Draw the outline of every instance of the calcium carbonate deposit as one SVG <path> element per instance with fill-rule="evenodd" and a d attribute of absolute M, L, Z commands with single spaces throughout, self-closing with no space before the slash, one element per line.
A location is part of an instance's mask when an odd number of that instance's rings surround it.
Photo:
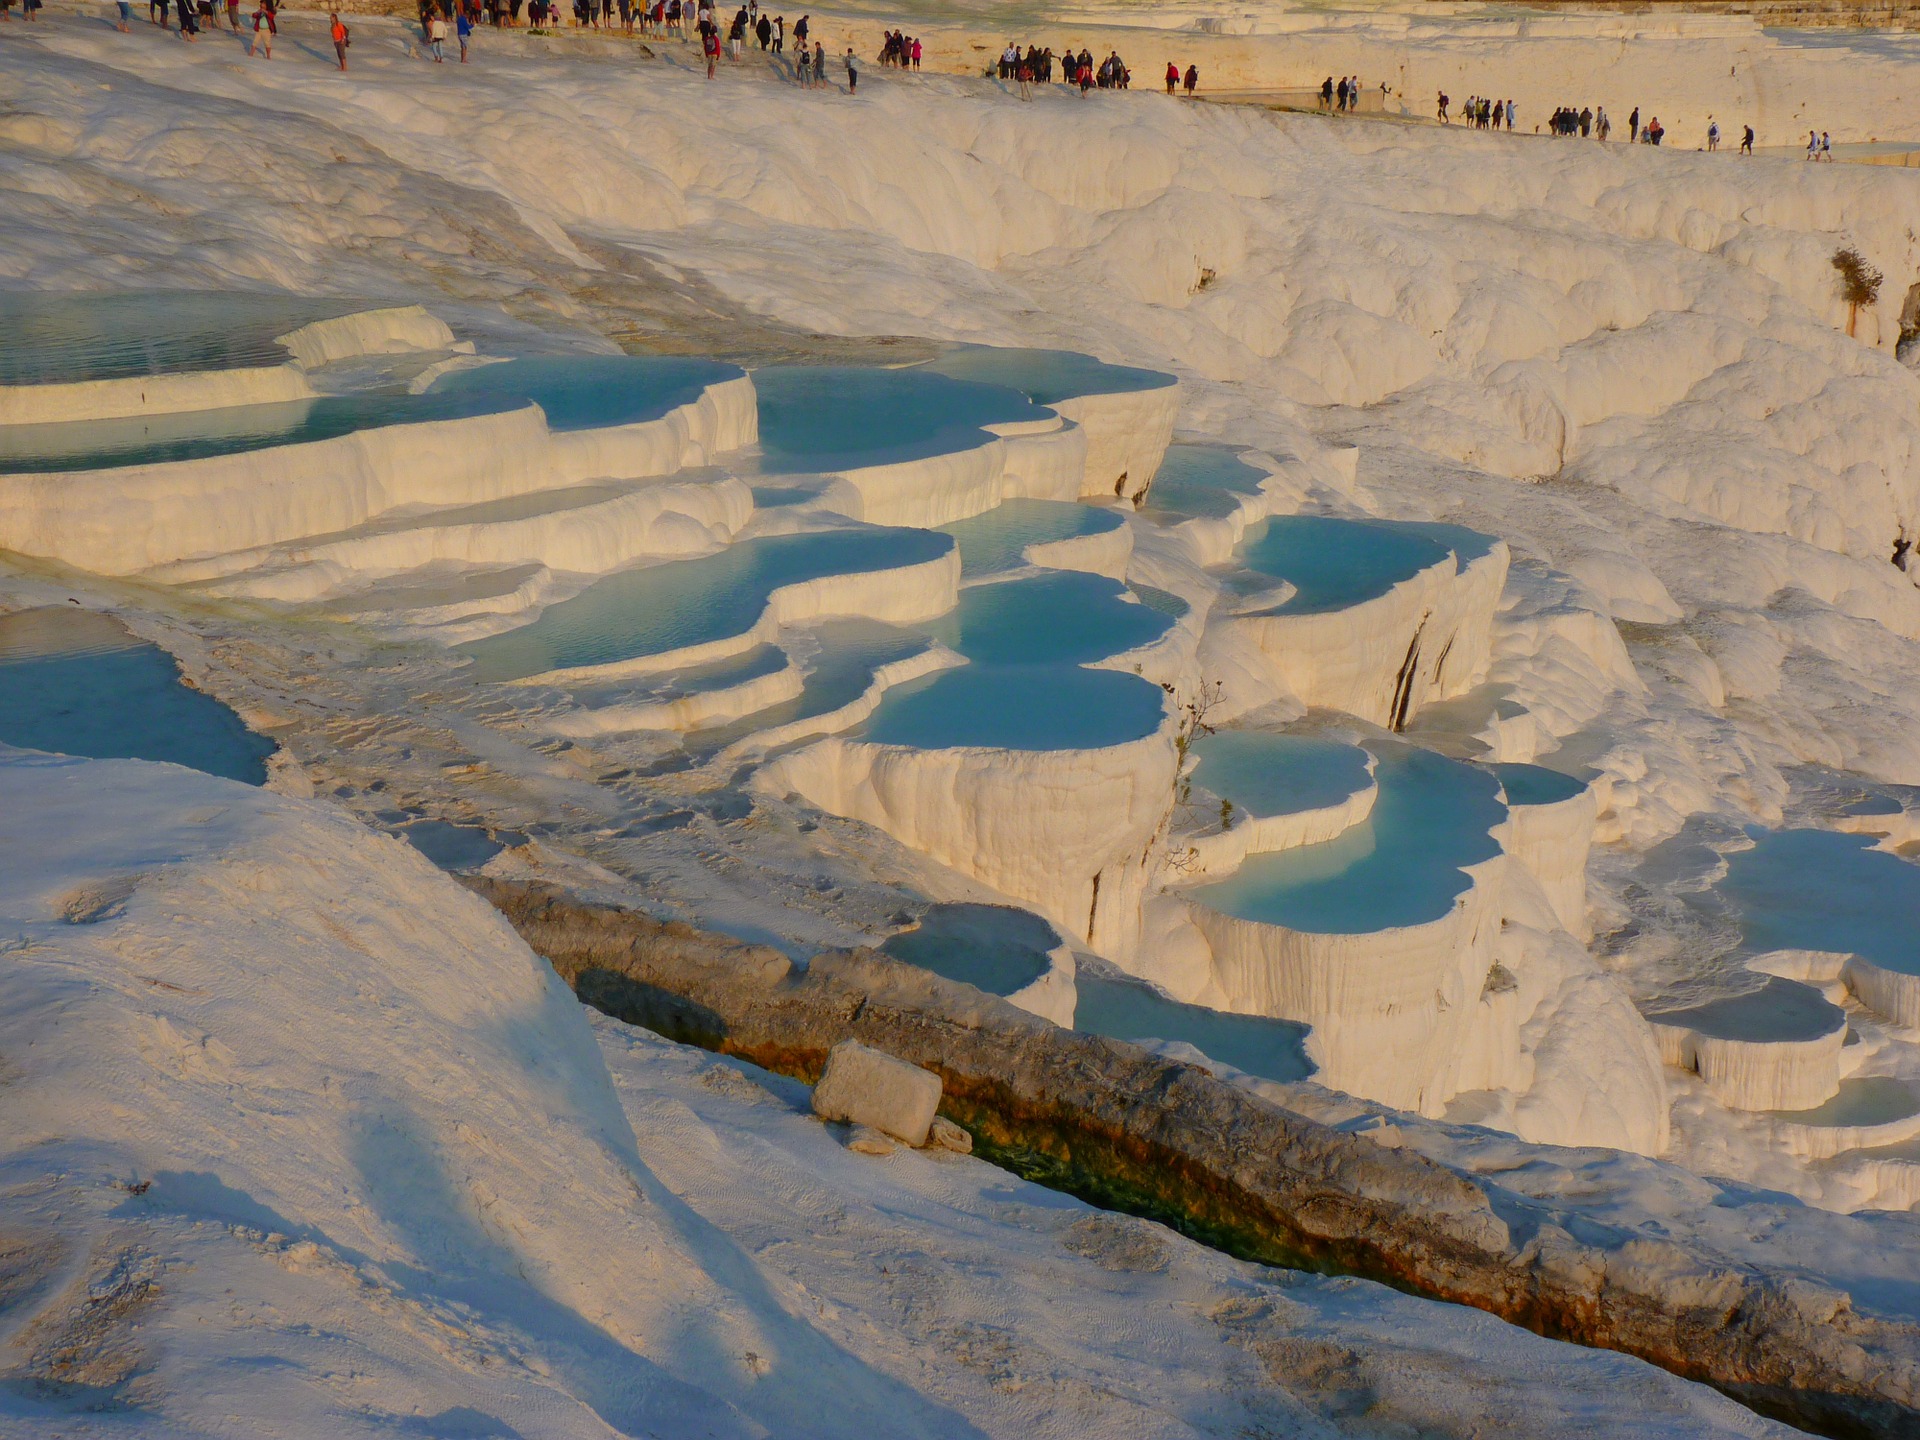
<path fill-rule="evenodd" d="M 865 945 L 1042 1017 L 1206 1068 L 1247 1095 L 1584 1214 L 1623 1267 L 1675 1236 L 1750 1268 L 1790 1267 L 1807 1314 L 1920 1318 L 1920 814 L 1920 173 L 1785 156 L 1825 130 L 1846 162 L 1916 147 L 1920 49 L 1908 33 L 1763 31 L 1749 16 L 1286 6 L 976 16 L 966 5 L 849 6 L 810 17 L 825 71 L 807 84 L 752 31 L 709 72 L 678 23 L 466 27 L 443 65 L 402 19 L 352 15 L 350 53 L 318 12 L 264 13 L 279 53 L 215 15 L 196 40 L 64 0 L 0 35 L 0 1099 L 0 1430 L 10 1434 L 580 1436 L 1464 1434 L 1765 1435 L 1791 1406 L 1352 1281 L 1255 1266 L 956 1154 L 821 1128 L 800 1085 L 589 1013 L 498 916 L 444 872 L 548 883 L 787 954 Z M 1090 90 L 995 65 L 1016 43 L 1124 54 L 1133 85 Z M 1431 123 L 1440 95 L 1516 97 L 1500 131 Z M 1583 106 L 1609 113 L 1611 140 L 1541 133 Z M 925 42 L 925 66 L 868 61 L 901 24 Z M 1196 98 L 1157 93 L 1166 63 L 1198 66 Z M 1352 110 L 1319 107 L 1320 71 L 1354 80 Z"/>

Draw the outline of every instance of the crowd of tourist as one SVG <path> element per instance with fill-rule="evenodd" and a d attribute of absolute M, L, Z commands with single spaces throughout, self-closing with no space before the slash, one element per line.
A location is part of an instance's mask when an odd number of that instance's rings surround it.
<path fill-rule="evenodd" d="M 723 27 L 711 0 L 570 0 L 574 25 L 686 40 L 698 36 L 710 79 L 721 56 L 738 63 L 750 40 L 769 55 L 786 56 L 789 36 L 785 16 L 764 14 L 758 0 L 746 0 Z M 560 24 L 561 0 L 419 0 L 419 25 L 427 56 L 443 63 L 449 40 L 457 43 L 460 63 L 468 62 L 476 26 L 519 27 L 523 10 L 531 27 Z M 1087 48 L 1022 47 L 1010 40 L 989 73 L 1025 87 L 1059 80 L 1080 89 L 1130 89 L 1131 73 L 1116 50 L 1098 62 Z M 222 5 L 228 30 L 248 36 L 248 55 L 270 59 L 278 24 L 280 0 L 256 0 L 243 22 L 241 0 L 147 0 L 150 22 L 170 31 L 176 19 L 181 38 L 192 41 L 206 29 L 217 29 Z M 1470 96 L 1456 113 L 1450 95 L 1440 90 L 1434 118 L 1444 126 L 1459 122 L 1476 129 L 1514 131 L 1519 120 L 1515 100 Z M 1558 137 L 1610 141 L 1614 125 L 1604 107 L 1560 105 L 1546 118 L 1546 133 Z M 803 14 L 791 29 L 793 74 L 803 89 L 827 84 L 828 55 L 822 42 L 810 36 L 811 17 Z M 884 68 L 921 70 L 924 42 L 899 30 L 886 30 L 875 61 Z M 1322 109 L 1343 115 L 1359 110 L 1364 89 L 1358 76 L 1327 77 L 1318 89 Z M 1167 95 L 1196 95 L 1199 67 L 1169 60 L 1163 77 Z M 1637 105 L 1626 121 L 1626 142 L 1660 146 L 1668 133 L 1656 116 L 1643 125 Z M 340 70 L 346 70 L 351 33 L 336 9 L 329 14 L 329 34 Z M 1828 163 L 1834 159 L 1830 134 L 1809 130 L 1804 158 Z M 841 59 L 849 93 L 857 93 L 859 60 L 850 46 Z M 1724 137 L 1716 118 L 1708 116 L 1704 150 L 1717 153 Z M 129 31 L 134 0 L 117 0 L 119 30 Z M 1753 155 L 1756 136 L 1752 125 L 1743 125 L 1738 154 Z M 43 0 L 23 0 L 24 19 L 36 19 Z M 0 19 L 11 19 L 12 0 L 0 0 Z M 1392 92 L 1384 81 L 1379 87 L 1383 104 Z"/>
<path fill-rule="evenodd" d="M 1130 72 L 1115 50 L 1104 60 L 1096 63 L 1090 51 L 1083 48 L 1076 54 L 1069 45 L 1057 58 L 1053 49 L 1029 45 L 1024 49 L 1010 40 L 997 59 L 995 72 L 1000 80 L 1018 82 L 1024 94 L 1028 84 L 1048 84 L 1053 82 L 1056 63 L 1059 69 L 1061 81 L 1070 86 L 1077 86 L 1083 93 L 1093 88 L 1108 89 L 1130 89 Z M 1198 75 L 1195 69 L 1193 83 L 1198 84 Z"/>
<path fill-rule="evenodd" d="M 1320 90 L 1321 108 L 1338 113 L 1347 113 L 1356 111 L 1360 108 L 1362 89 L 1358 76 L 1342 76 L 1337 80 L 1330 76 L 1324 80 Z M 1383 104 L 1390 91 L 1386 81 L 1379 86 Z"/>

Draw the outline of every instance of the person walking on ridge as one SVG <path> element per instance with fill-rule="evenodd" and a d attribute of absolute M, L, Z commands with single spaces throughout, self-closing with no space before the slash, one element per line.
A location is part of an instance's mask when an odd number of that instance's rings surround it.
<path fill-rule="evenodd" d="M 1629 117 L 1629 145 L 1638 143 L 1639 134 L 1640 116 L 1639 108 L 1635 106 Z"/>
<path fill-rule="evenodd" d="M 858 71 L 856 67 L 856 57 L 853 48 L 849 45 L 844 60 L 848 82 L 848 93 L 850 97 L 857 93 Z"/>
<path fill-rule="evenodd" d="M 1716 121 L 1710 115 L 1707 133 L 1707 152 L 1712 153 L 1717 152 L 1720 136 L 1720 131 Z"/>
<path fill-rule="evenodd" d="M 338 10 L 334 9 L 330 13 L 329 33 L 336 55 L 339 70 L 344 73 L 347 68 L 346 51 L 350 42 L 349 30 L 342 20 Z"/>
<path fill-rule="evenodd" d="M 1199 73 L 1196 64 L 1190 64 L 1185 72 L 1184 81 L 1184 89 L 1187 97 L 1192 98 L 1196 91 L 1199 80 Z"/>
<path fill-rule="evenodd" d="M 1165 75 L 1166 93 L 1170 96 L 1174 95 L 1180 80 L 1180 70 L 1176 63 L 1170 60 L 1167 65 Z"/>
<path fill-rule="evenodd" d="M 1751 125 L 1746 124 L 1739 153 L 1747 157 L 1752 157 L 1755 137 L 1755 133 Z"/>

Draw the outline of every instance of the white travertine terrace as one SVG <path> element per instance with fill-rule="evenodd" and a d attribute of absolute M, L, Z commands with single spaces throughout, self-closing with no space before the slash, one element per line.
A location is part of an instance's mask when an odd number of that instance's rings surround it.
<path fill-rule="evenodd" d="M 1593 936 L 1586 901 L 1586 868 L 1593 837 L 1597 802 L 1590 786 L 1581 785 L 1573 795 L 1543 803 L 1527 803 L 1508 792 L 1510 827 L 1508 847 L 1517 862 L 1533 875 L 1563 928 L 1584 942 Z"/>
<path fill-rule="evenodd" d="M 179 413 L 311 399 L 317 395 L 306 372 L 335 361 L 410 351 L 472 350 L 470 343 L 458 342 L 445 324 L 417 305 L 356 313 L 303 326 L 276 339 L 291 357 L 287 364 L 29 385 L 0 385 L 0 425 L 57 423 Z"/>
<path fill-rule="evenodd" d="M 360 311 L 307 324 L 276 338 L 297 365 L 308 371 L 344 360 L 412 352 L 471 350 L 471 343 L 458 341 L 445 323 L 418 305 Z"/>
<path fill-rule="evenodd" d="M 1227 616 L 1219 623 L 1250 637 L 1301 704 L 1351 713 L 1374 724 L 1398 728 L 1429 703 L 1461 694 L 1484 678 L 1489 661 L 1492 618 L 1504 585 L 1510 553 L 1505 543 L 1496 541 L 1483 554 L 1470 558 L 1449 555 L 1398 583 L 1381 596 L 1342 610 Z"/>
<path fill-rule="evenodd" d="M 1125 744 L 1094 749 L 1041 751 L 965 748 L 925 750 L 834 736 L 771 762 L 756 781 L 766 789 L 798 793 L 823 810 L 874 825 L 903 843 L 1029 906 L 1096 951 L 1123 954 L 1135 948 L 1147 885 L 1146 853 L 1166 813 L 1177 764 L 1170 719 L 1151 735 Z"/>
<path fill-rule="evenodd" d="M 1158 388 L 1069 397 L 1050 406 L 1084 432 L 1088 438 L 1079 493 L 1087 496 L 1108 495 L 1131 499 L 1146 491 L 1172 437 L 1180 400 L 1180 386 L 1171 382 Z"/>
<path fill-rule="evenodd" d="M 602 683 L 708 664 L 744 653 L 761 644 L 774 642 L 782 629 L 830 619 L 855 617 L 906 625 L 934 619 L 952 610 L 958 590 L 960 560 L 957 546 L 950 546 L 932 558 L 894 567 L 821 576 L 773 588 L 755 624 L 737 633 L 659 653 L 596 664 L 564 667 L 523 677 L 506 683 L 528 686 L 561 683 Z"/>
<path fill-rule="evenodd" d="M 1174 383 L 1057 399 L 1030 420 L 990 425 L 976 443 L 910 460 L 822 469 L 806 503 L 761 514 L 744 480 L 711 463 L 759 438 L 754 381 L 738 374 L 652 422 L 553 431 L 535 404 L 465 419 L 393 424 L 278 449 L 77 473 L 0 477 L 0 544 L 239 597 L 350 608 L 398 633 L 499 634 L 607 573 L 844 521 L 923 528 L 970 520 L 1009 500 L 1120 500 L 1121 524 L 1022 547 L 1023 573 L 1078 571 L 1175 590 L 1164 630 L 1080 662 L 1140 679 L 1169 697 L 1140 730 L 1115 742 L 1030 749 L 876 742 L 860 730 L 897 687 L 973 662 L 938 642 L 875 665 L 864 687 L 827 711 L 752 729 L 752 717 L 802 696 L 809 671 L 793 633 L 848 616 L 910 628 L 947 616 L 961 596 L 960 547 L 887 568 L 823 574 L 773 586 L 754 622 L 655 654 L 543 670 L 505 683 L 564 693 L 534 724 L 547 734 L 584 740 L 725 726 L 739 735 L 719 754 L 757 764 L 752 786 L 880 829 L 905 846 L 1038 913 L 1079 946 L 1168 985 L 1175 998 L 1311 1025 L 1307 1048 L 1326 1085 L 1437 1116 L 1463 1092 L 1526 1091 L 1534 1065 L 1522 1032 L 1563 1005 L 1551 978 L 1533 978 L 1503 933 L 1511 919 L 1585 935 L 1584 866 L 1596 806 L 1592 792 L 1502 810 L 1449 907 L 1422 922 L 1327 934 L 1238 918 L 1186 897 L 1189 886 L 1230 876 L 1252 857 L 1331 841 L 1370 819 L 1379 789 L 1370 778 L 1326 804 L 1242 808 L 1235 824 L 1195 823 L 1224 796 L 1177 801 L 1188 703 L 1205 689 L 1221 637 L 1231 637 L 1256 692 L 1393 726 L 1484 679 L 1509 557 L 1503 541 L 1454 549 L 1373 597 L 1319 612 L 1233 615 L 1212 577 L 1256 524 L 1351 484 L 1353 451 L 1323 448 L 1309 462 L 1247 454 L 1262 481 L 1211 515 L 1130 518 L 1158 472 L 1179 404 Z M 453 348 L 430 316 L 397 312 L 323 322 L 286 339 L 300 366 L 407 348 Z M 1014 1001 L 1067 1024 L 1075 1006 L 1073 955 L 1067 950 Z M 1605 1139 L 1657 1149 L 1665 1118 L 1624 1103 Z M 1578 1120 L 1534 1123 L 1547 1138 L 1579 1139 Z M 767 662 L 724 667 L 764 646 Z M 714 677 L 677 677 L 716 664 Z"/>
<path fill-rule="evenodd" d="M 1840 1087 L 1840 1058 L 1848 1030 L 1844 1013 L 1804 985 L 1771 977 L 1760 990 L 1691 1009 L 1649 1015 L 1665 1063 L 1697 1073 L 1719 1101 L 1733 1109 L 1756 1111 L 1796 1111 L 1812 1109 L 1831 1099 Z"/>
<path fill-rule="evenodd" d="M 194 372 L 31 385 L 0 386 L 0 425 L 59 423 L 208 410 L 242 404 L 274 404 L 315 398 L 316 393 L 300 366 L 288 364 L 206 372 Z"/>
<path fill-rule="evenodd" d="M 344 532 L 405 507 L 450 507 L 497 501 L 604 478 L 635 479 L 668 475 L 753 441 L 757 422 L 751 381 L 741 376 L 708 387 L 698 399 L 652 421 L 586 432 L 552 433 L 537 406 L 459 419 L 390 425 L 273 449 L 83 472 L 0 475 L 0 547 L 65 561 L 113 575 L 159 570 L 156 579 L 210 579 L 225 573 L 218 557 Z"/>
<path fill-rule="evenodd" d="M 1212 952 L 1212 977 L 1229 1009 L 1302 1021 L 1314 1027 L 1307 1046 L 1325 1084 L 1422 1113 L 1438 1113 L 1459 1087 L 1451 1082 L 1458 1056 L 1486 1047 L 1474 1044 L 1482 1005 L 1505 1012 L 1511 1004 L 1486 983 L 1494 960 L 1493 944 L 1501 923 L 1501 891 L 1510 859 L 1504 852 L 1464 868 L 1469 884 L 1445 914 L 1429 922 L 1347 934 L 1317 933 L 1237 918 L 1200 903 L 1190 903 L 1189 912 Z M 1501 1014 L 1493 1027 L 1514 1048 L 1511 1036 L 1521 1016 Z M 1504 822 L 1493 834 L 1504 846 L 1510 839 Z"/>

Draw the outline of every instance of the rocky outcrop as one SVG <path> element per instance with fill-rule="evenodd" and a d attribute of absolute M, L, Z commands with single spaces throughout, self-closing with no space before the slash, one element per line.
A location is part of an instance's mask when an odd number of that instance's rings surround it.
<path fill-rule="evenodd" d="M 1153 1216 L 1220 1248 L 1261 1261 L 1372 1278 L 1428 1297 L 1475 1306 L 1545 1335 L 1634 1354 L 1788 1421 L 1835 1436 L 1920 1434 L 1920 1332 L 1854 1310 L 1851 1296 L 1797 1275 L 1767 1273 L 1689 1245 L 1615 1228 L 1459 1174 L 1423 1157 L 1305 1119 L 1216 1079 L 1206 1071 L 1113 1040 L 1062 1029 L 985 994 L 867 951 L 823 953 L 802 970 L 781 955 L 609 905 L 583 903 L 555 887 L 477 877 L 470 881 L 591 1005 L 630 1023 L 813 1081 L 833 1046 L 852 1037 L 940 1076 L 942 1113 L 972 1132 L 979 1152 L 1026 1175 L 1109 1206 Z"/>

